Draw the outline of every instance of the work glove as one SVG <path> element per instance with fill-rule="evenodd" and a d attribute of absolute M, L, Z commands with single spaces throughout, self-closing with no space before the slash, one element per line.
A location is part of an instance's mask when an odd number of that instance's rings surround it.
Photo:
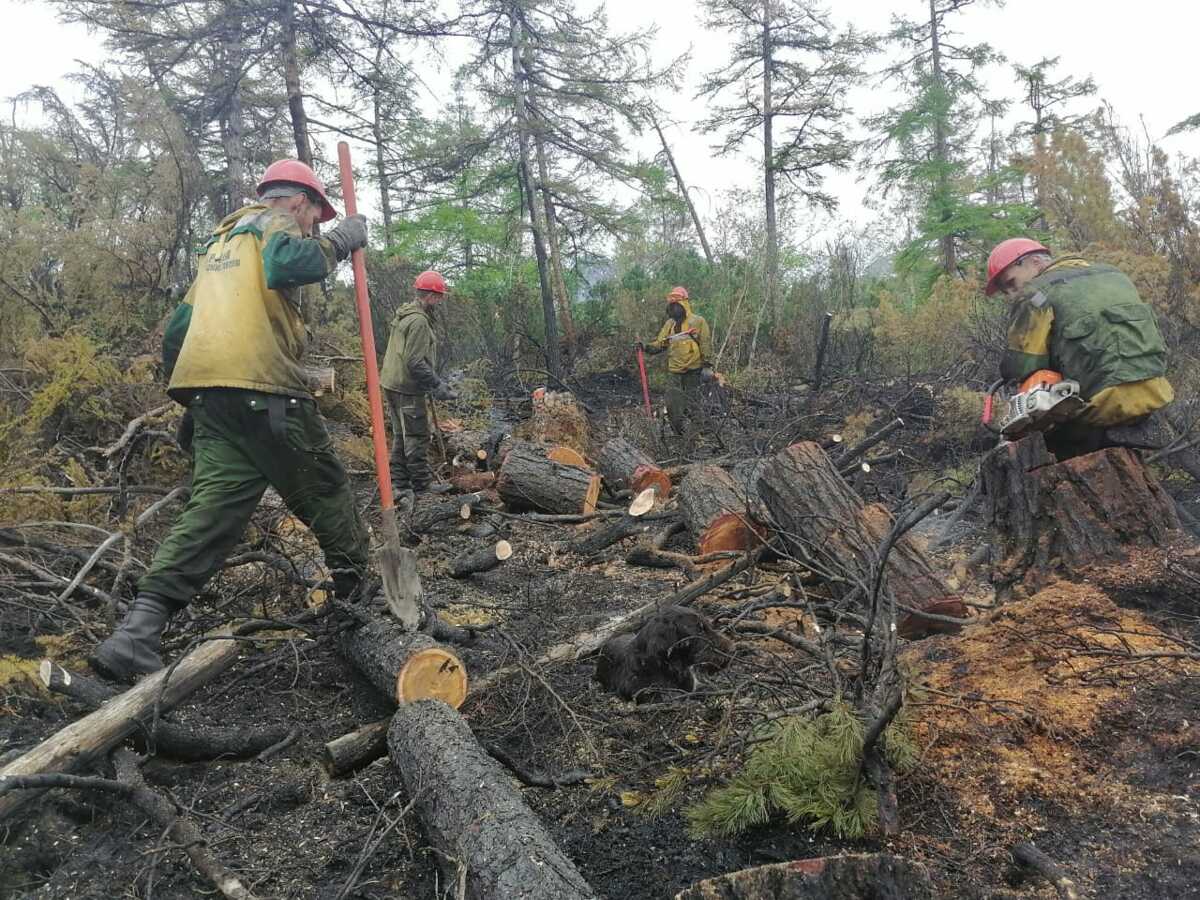
<path fill-rule="evenodd" d="M 444 382 L 440 382 L 436 388 L 432 391 L 431 395 L 434 400 L 445 402 L 450 402 L 458 399 L 458 394 L 454 391 Z"/>
<path fill-rule="evenodd" d="M 662 352 L 665 348 L 654 345 L 650 345 L 645 347 L 644 352 L 648 355 L 656 355 Z"/>
<path fill-rule="evenodd" d="M 327 238 L 333 246 L 337 260 L 343 260 L 350 256 L 353 251 L 366 246 L 368 237 L 366 217 L 362 214 L 357 214 L 343 218 L 339 224 L 328 233 Z"/>

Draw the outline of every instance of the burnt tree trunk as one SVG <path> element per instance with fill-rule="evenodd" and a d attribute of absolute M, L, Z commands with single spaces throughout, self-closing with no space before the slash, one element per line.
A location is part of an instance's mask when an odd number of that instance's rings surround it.
<path fill-rule="evenodd" d="M 427 839 L 445 864 L 450 885 L 462 878 L 468 900 L 590 900 L 598 895 L 559 848 L 514 786 L 510 777 L 478 743 L 460 713 L 437 701 L 421 701 L 401 706 L 395 714 L 388 735 L 389 754 L 424 826 Z"/>
<path fill-rule="evenodd" d="M 806 441 L 787 448 L 769 460 L 758 479 L 759 492 L 772 517 L 772 528 L 780 535 L 791 553 L 823 577 L 836 578 L 845 572 L 864 585 L 873 583 L 878 548 L 895 523 L 883 505 L 865 503 L 846 483 L 818 444 Z M 902 611 L 897 626 L 902 637 L 917 637 L 933 631 L 953 630 L 953 626 L 922 617 L 921 612 L 963 619 L 967 613 L 961 599 L 943 581 L 920 546 L 909 533 L 896 540 L 884 568 L 883 589 L 890 589 Z M 830 582 L 833 590 L 843 596 L 858 590 L 850 579 Z"/>
<path fill-rule="evenodd" d="M 611 493 L 629 489 L 634 495 L 649 487 L 656 488 L 659 502 L 667 499 L 671 488 L 670 478 L 665 471 L 656 465 L 652 459 L 624 438 L 614 438 L 605 443 L 596 458 L 597 467 Z"/>
<path fill-rule="evenodd" d="M 499 495 L 510 508 L 517 510 L 539 510 L 551 513 L 586 514 L 594 512 L 600 489 L 600 476 L 589 470 L 556 462 L 547 458 L 544 451 L 535 447 L 523 445 L 511 450 L 500 470 L 497 485 Z"/>
<path fill-rule="evenodd" d="M 995 534 L 998 561 L 992 579 L 1002 589 L 1020 582 L 1033 591 L 1056 577 L 1079 577 L 1090 566 L 1124 562 L 1131 547 L 1165 547 L 1182 533 L 1173 502 L 1134 452 L 1125 448 L 1106 449 L 1058 463 L 1047 450 L 1041 433 L 995 449 L 982 463 L 982 481 L 989 505 L 989 522 Z"/>
<path fill-rule="evenodd" d="M 405 632 L 392 619 L 378 618 L 342 633 L 341 639 L 342 654 L 383 694 L 398 705 L 426 698 L 435 698 L 456 708 L 465 700 L 467 689 L 467 675 L 465 667 L 453 651 L 439 644 L 428 634 Z"/>
<path fill-rule="evenodd" d="M 700 555 L 727 550 L 749 550 L 763 541 L 766 531 L 762 525 L 752 520 L 748 507 L 746 494 L 728 473 L 715 466 L 694 466 L 680 483 L 678 493 L 679 503 L 685 523 L 696 541 Z"/>
<path fill-rule="evenodd" d="M 675 900 L 864 900 L 868 898 L 886 898 L 890 900 L 933 900 L 932 886 L 923 867 L 889 854 L 879 853 L 823 857 L 771 864 L 734 872 L 701 881 L 677 894 Z"/>

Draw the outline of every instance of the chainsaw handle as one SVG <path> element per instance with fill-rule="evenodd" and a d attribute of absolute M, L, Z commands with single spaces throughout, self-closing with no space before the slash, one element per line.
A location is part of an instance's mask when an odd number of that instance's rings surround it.
<path fill-rule="evenodd" d="M 994 415 L 994 392 L 1004 384 L 1004 379 L 999 379 L 990 385 L 986 392 L 981 419 L 981 424 L 994 434 L 1001 434 L 1001 430 L 993 425 L 992 422 Z"/>

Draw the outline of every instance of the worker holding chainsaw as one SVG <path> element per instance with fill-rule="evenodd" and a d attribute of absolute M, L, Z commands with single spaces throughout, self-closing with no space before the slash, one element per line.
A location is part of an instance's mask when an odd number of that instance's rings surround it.
<path fill-rule="evenodd" d="M 1045 430 L 1046 447 L 1060 460 L 1112 446 L 1148 448 L 1156 445 L 1148 417 L 1174 400 L 1173 388 L 1166 378 L 1166 349 L 1151 308 L 1141 300 L 1131 280 L 1118 269 L 1071 256 L 1054 260 L 1046 247 L 1032 239 L 1016 238 L 1000 243 L 989 256 L 987 295 L 1002 291 L 1012 302 L 1007 348 L 1001 366 L 1001 379 L 1022 385 L 1013 407 L 1019 421 L 1003 432 L 1017 438 L 1021 431 Z"/>
<path fill-rule="evenodd" d="M 647 345 L 637 344 L 638 349 L 653 355 L 667 350 L 668 370 L 676 382 L 667 395 L 669 421 L 676 434 L 683 434 L 692 424 L 699 402 L 699 394 L 702 383 L 712 378 L 712 341 L 710 327 L 705 319 L 692 311 L 690 299 L 686 288 L 676 285 L 667 295 L 667 318 L 655 339 Z"/>
<path fill-rule="evenodd" d="M 418 275 L 414 282 L 415 300 L 401 307 L 395 315 L 380 375 L 380 383 L 385 392 L 393 424 L 394 436 L 390 464 L 391 479 L 397 502 L 411 503 L 415 494 L 426 492 L 438 493 L 448 489 L 448 485 L 433 485 L 431 468 L 428 460 L 430 435 L 427 399 L 450 401 L 458 397 L 435 372 L 437 341 L 432 327 L 434 311 L 448 293 L 445 279 L 440 273 L 430 270 Z"/>
<path fill-rule="evenodd" d="M 122 623 L 94 652 L 89 661 L 100 673 L 123 682 L 161 668 L 160 637 L 171 615 L 186 606 L 220 568 L 242 534 L 268 485 L 274 486 L 290 510 L 313 531 L 331 570 L 336 597 L 349 600 L 358 593 L 368 566 L 368 537 L 358 514 L 346 471 L 334 452 L 325 424 L 309 391 L 301 362 L 307 343 L 307 323 L 322 280 L 345 258 L 368 242 L 365 217 L 349 216 L 321 238 L 313 237 L 314 225 L 337 217 L 321 181 L 309 166 L 294 159 L 270 164 L 257 187 L 258 200 L 225 217 L 200 249 L 196 279 L 168 324 L 163 342 L 171 397 L 185 406 L 194 421 L 192 485 L 188 503 L 158 550 Z"/>

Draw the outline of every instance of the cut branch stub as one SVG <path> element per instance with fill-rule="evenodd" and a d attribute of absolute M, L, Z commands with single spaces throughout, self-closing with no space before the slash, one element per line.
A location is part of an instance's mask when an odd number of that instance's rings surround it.
<path fill-rule="evenodd" d="M 500 470 L 497 487 L 500 496 L 512 510 L 539 510 L 550 513 L 569 514 L 589 514 L 594 511 L 600 490 L 600 476 L 590 470 L 563 464 L 547 458 L 540 449 L 527 445 L 520 445 L 511 450 Z"/>

